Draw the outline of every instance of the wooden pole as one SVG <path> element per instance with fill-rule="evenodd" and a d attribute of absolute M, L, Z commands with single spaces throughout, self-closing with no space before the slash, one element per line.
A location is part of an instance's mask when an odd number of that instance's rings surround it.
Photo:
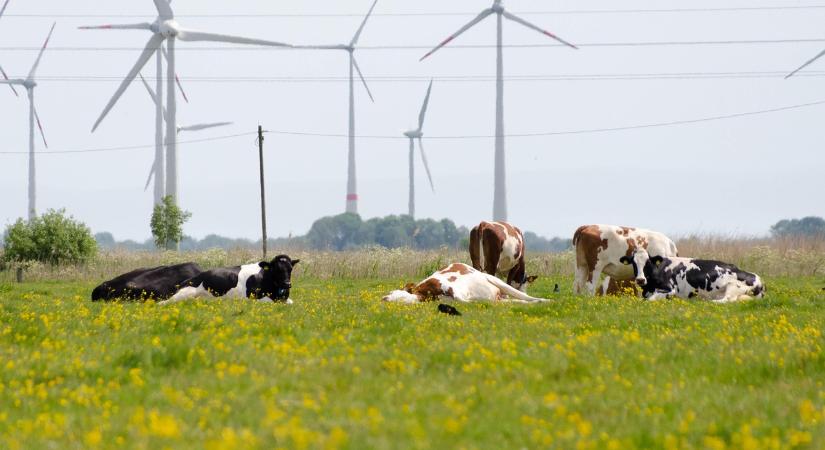
<path fill-rule="evenodd" d="M 267 259 L 267 236 L 266 213 L 265 188 L 264 169 L 264 164 L 263 147 L 264 139 L 262 126 L 259 124 L 258 131 L 259 157 L 260 161 L 260 181 L 261 189 L 262 233 L 263 237 L 262 242 L 263 254 L 263 258 Z"/>

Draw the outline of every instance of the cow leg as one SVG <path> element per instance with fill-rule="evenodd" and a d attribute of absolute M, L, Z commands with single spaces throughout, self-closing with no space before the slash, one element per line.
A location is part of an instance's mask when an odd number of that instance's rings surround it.
<path fill-rule="evenodd" d="M 575 275 L 573 289 L 575 295 L 581 295 L 585 293 L 586 286 L 586 282 L 589 272 L 586 267 L 581 266 L 577 265 L 575 272 Z"/>
<path fill-rule="evenodd" d="M 591 272 L 590 276 L 585 285 L 587 292 L 590 296 L 594 296 L 597 288 L 598 288 L 603 268 L 603 267 L 598 264 L 592 272 Z"/>
<path fill-rule="evenodd" d="M 202 287 L 196 287 L 189 286 L 179 290 L 174 296 L 167 300 L 158 303 L 160 306 L 176 303 L 194 298 L 208 294 L 208 291 Z"/>

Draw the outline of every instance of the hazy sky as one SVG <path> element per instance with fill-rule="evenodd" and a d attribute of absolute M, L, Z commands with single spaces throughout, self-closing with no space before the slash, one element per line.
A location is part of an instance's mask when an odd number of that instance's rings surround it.
<path fill-rule="evenodd" d="M 507 143 L 510 221 L 546 236 L 569 236 L 582 223 L 612 223 L 649 227 L 676 235 L 691 233 L 762 234 L 780 218 L 825 214 L 823 164 L 825 160 L 825 106 L 680 126 L 602 133 L 510 138 Z M 37 156 L 39 210 L 64 207 L 96 231 L 112 231 L 118 239 L 147 239 L 153 192 L 142 190 L 153 159 L 154 109 L 142 86 L 134 83 L 94 135 L 91 126 L 150 36 L 145 31 L 80 31 L 78 25 L 139 22 L 156 17 L 151 0 L 110 1 L 12 0 L 0 24 L 0 63 L 12 77 L 26 75 L 53 20 L 58 24 L 42 64 L 36 102 L 52 151 L 147 145 L 143 150 Z M 506 48 L 505 57 L 506 86 L 506 123 L 508 135 L 619 127 L 741 113 L 825 100 L 825 79 L 820 77 L 609 80 L 547 80 L 557 75 L 789 72 L 825 48 L 824 41 L 741 45 L 583 46 L 579 52 L 560 47 Z M 489 135 L 494 131 L 495 48 L 446 49 L 420 64 L 425 49 L 379 49 L 375 46 L 434 46 L 492 2 L 485 0 L 419 1 L 379 0 L 375 16 L 363 33 L 358 59 L 376 98 L 373 105 L 359 85 L 356 93 L 358 135 L 399 135 L 414 125 L 429 77 L 436 77 L 425 134 L 432 136 Z M 242 49 L 216 50 L 221 44 L 178 43 L 178 70 L 192 103 L 179 102 L 179 123 L 235 121 L 232 127 L 181 136 L 182 141 L 255 131 L 258 122 L 270 130 L 347 134 L 347 58 L 345 52 Z M 506 7 L 569 40 L 578 44 L 648 42 L 794 39 L 824 39 L 825 9 L 659 13 L 534 14 L 546 11 L 662 8 L 741 7 L 818 4 L 761 0 L 625 1 L 509 1 Z M 260 234 L 257 154 L 253 136 L 180 146 L 180 204 L 194 215 L 185 232 L 198 238 L 210 234 L 255 238 Z M 269 235 L 305 234 L 314 219 L 344 211 L 347 139 L 270 134 L 266 142 Z M 174 0 L 175 11 L 184 27 L 301 44 L 349 42 L 362 18 L 355 16 L 316 17 L 320 14 L 364 14 L 372 0 L 270 1 Z M 420 160 L 416 160 L 419 217 L 449 217 L 466 226 L 490 217 L 492 210 L 493 140 L 485 139 L 432 139 L 425 141 L 437 191 L 430 192 Z M 407 140 L 359 139 L 357 156 L 361 215 L 368 218 L 407 211 Z M 0 154 L 0 226 L 26 215 L 26 154 Z M 27 151 L 27 100 L 0 86 L 0 151 Z M 551 40 L 511 22 L 505 22 L 506 44 L 551 44 Z M 495 43 L 494 17 L 457 39 L 456 45 L 487 45 Z M 388 16 L 384 13 L 466 13 L 466 15 Z M 808 69 L 825 72 L 825 59 Z M 250 82 L 250 78 L 299 80 Z M 143 73 L 154 75 L 153 59 Z M 317 16 L 270 17 L 276 14 Z"/>

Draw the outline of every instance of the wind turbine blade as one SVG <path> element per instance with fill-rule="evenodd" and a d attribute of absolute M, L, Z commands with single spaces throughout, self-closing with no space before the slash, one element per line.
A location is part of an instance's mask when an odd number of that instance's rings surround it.
<path fill-rule="evenodd" d="M 179 77 L 177 73 L 175 75 L 176 83 L 186 103 L 190 103 L 187 95 L 185 91 L 184 90 Z M 167 62 L 168 64 L 169 57 L 168 59 L 168 54 L 165 48 L 166 47 L 161 46 L 161 48 L 163 55 Z"/>
<path fill-rule="evenodd" d="M 19 97 L 18 93 L 14 87 L 6 73 L 2 68 L 2 66 L 0 66 L 0 72 L 7 83 L 2 83 L 4 84 L 8 84 L 13 92 L 14 92 L 15 96 Z"/>
<path fill-rule="evenodd" d="M 422 131 L 423 127 L 430 98 L 433 82 L 431 79 L 427 92 L 419 117 L 419 126 L 418 131 Z"/>
<path fill-rule="evenodd" d="M 49 34 L 41 49 L 35 62 L 28 76 L 28 79 L 31 80 L 33 79 L 35 75 L 42 58 L 53 32 L 56 25 L 56 21 L 52 26 L 50 30 Z"/>
<path fill-rule="evenodd" d="M 158 15 L 162 18 L 169 19 L 174 18 L 174 14 L 172 9 L 168 0 L 154 0 L 155 5 L 158 12 Z"/>
<path fill-rule="evenodd" d="M 183 41 L 194 42 L 217 42 L 243 44 L 290 48 L 292 46 L 288 44 L 278 42 L 248 38 L 190 30 L 180 29 L 178 32 L 177 38 Z"/>
<path fill-rule="evenodd" d="M 198 131 L 213 128 L 228 126 L 233 124 L 233 122 L 220 122 L 218 123 L 200 124 L 196 125 L 186 126 L 179 127 L 179 131 Z"/>
<path fill-rule="evenodd" d="M 122 95 L 140 71 L 154 54 L 165 38 L 159 34 L 154 34 L 147 43 L 142 53 L 133 67 L 129 72 L 117 90 L 104 109 L 92 128 L 92 132 L 94 132 Z"/>
<path fill-rule="evenodd" d="M 818 54 L 813 58 L 791 73 L 786 76 L 785 79 L 787 79 L 791 77 L 800 71 L 820 58 L 824 55 L 825 55 L 825 50 L 824 50 Z"/>
<path fill-rule="evenodd" d="M 374 99 L 372 94 L 362 73 L 354 56 L 352 60 L 355 68 L 372 102 L 374 103 Z"/>
<path fill-rule="evenodd" d="M 77 29 L 86 30 L 101 30 L 105 29 L 132 30 L 151 30 L 151 23 L 138 23 L 136 24 L 114 24 L 94 26 L 81 26 Z"/>
<path fill-rule="evenodd" d="M 552 33 L 537 26 L 506 11 L 503 11 L 503 16 L 528 28 L 532 29 L 549 37 L 557 41 L 574 49 L 578 49 L 579 48 Z"/>
<path fill-rule="evenodd" d="M 494 12 L 492 9 L 484 9 L 479 15 L 464 26 L 455 33 L 446 39 L 428 53 L 419 60 L 422 61 L 440 49 L 448 44 L 456 38 L 483 20 Z"/>
<path fill-rule="evenodd" d="M 157 163 L 156 159 L 152 165 L 145 185 L 144 192 L 147 190 L 150 184 L 156 170 Z"/>
<path fill-rule="evenodd" d="M 48 144 L 46 140 L 43 127 L 37 111 L 36 107 L 34 107 L 34 112 L 36 120 L 45 148 L 48 148 Z"/>
<path fill-rule="evenodd" d="M 374 9 L 377 4 L 378 0 L 375 0 L 371 7 L 360 26 L 353 38 L 349 46 L 355 46 L 358 42 L 365 26 L 372 13 Z"/>
<path fill-rule="evenodd" d="M 159 101 L 155 93 L 141 74 L 138 74 L 142 82 L 149 94 L 155 104 Z M 166 121 L 167 119 L 167 112 L 165 107 L 162 108 L 163 120 Z"/>
<path fill-rule="evenodd" d="M 305 50 L 303 49 L 318 50 L 348 50 L 348 47 L 344 45 L 295 45 L 290 48 Z"/>
<path fill-rule="evenodd" d="M 6 0 L 2 8 L 1 10 L 0 8 L 0 16 L 1 18 L 6 9 L 10 1 L 11 0 Z"/>
<path fill-rule="evenodd" d="M 431 173 L 423 144 L 423 140 L 420 136 L 418 139 L 421 157 L 427 174 L 432 191 L 435 192 L 433 180 Z"/>

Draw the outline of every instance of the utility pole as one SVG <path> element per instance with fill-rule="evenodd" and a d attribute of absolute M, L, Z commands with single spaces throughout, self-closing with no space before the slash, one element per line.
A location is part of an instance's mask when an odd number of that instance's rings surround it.
<path fill-rule="evenodd" d="M 259 155 L 260 163 L 260 183 L 261 189 L 262 233 L 263 237 L 262 241 L 263 251 L 263 258 L 267 259 L 267 236 L 266 213 L 265 188 L 264 169 L 263 144 L 264 140 L 262 125 L 258 125 L 258 132 Z"/>

